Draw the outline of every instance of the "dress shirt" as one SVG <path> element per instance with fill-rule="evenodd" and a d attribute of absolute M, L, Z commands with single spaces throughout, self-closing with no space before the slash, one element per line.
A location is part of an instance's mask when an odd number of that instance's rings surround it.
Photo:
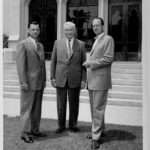
<path fill-rule="evenodd" d="M 96 39 L 92 47 L 92 51 L 94 49 L 98 41 L 104 34 L 104 32 L 94 38 Z"/>
<path fill-rule="evenodd" d="M 70 42 L 71 49 L 72 51 L 72 49 L 74 38 L 70 39 L 70 40 L 66 38 L 66 42 L 68 53 L 69 51 L 69 47 L 68 42 Z"/>
<path fill-rule="evenodd" d="M 34 45 L 37 50 L 37 44 L 35 39 L 31 37 L 29 37 L 31 41 Z"/>

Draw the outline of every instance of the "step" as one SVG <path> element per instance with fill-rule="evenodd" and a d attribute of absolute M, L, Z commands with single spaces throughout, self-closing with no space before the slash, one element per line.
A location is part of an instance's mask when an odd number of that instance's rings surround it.
<path fill-rule="evenodd" d="M 136 86 L 130 85 L 132 86 L 126 85 L 112 85 L 112 89 L 110 89 L 114 91 L 127 92 L 142 92 L 142 87 L 140 86 Z M 17 80 L 13 79 L 15 80 L 4 80 L 3 82 L 4 86 L 19 86 L 19 82 L 17 78 Z M 48 81 L 47 82 L 47 87 L 52 87 L 51 83 Z"/>
<path fill-rule="evenodd" d="M 122 68 L 112 67 L 112 73 L 125 74 L 123 73 L 132 74 L 141 74 L 142 73 L 142 69 L 136 68 Z M 17 73 L 17 71 L 16 67 L 12 67 L 10 68 L 4 68 L 3 70 L 4 74 L 8 72 L 11 73 Z M 47 72 L 50 72 L 50 70 L 47 66 L 46 68 Z"/>
<path fill-rule="evenodd" d="M 142 93 L 138 92 L 133 92 L 135 93 L 131 92 L 126 92 L 114 91 L 110 90 L 109 93 L 108 97 L 113 98 L 125 99 L 140 100 L 142 99 Z M 3 86 L 3 91 L 6 92 L 20 92 L 20 87 L 18 86 Z M 45 87 L 44 94 L 56 94 L 56 89 L 51 87 L 49 88 L 48 86 L 46 89 Z M 88 97 L 88 91 L 86 90 L 81 90 L 81 96 L 85 96 Z"/>
<path fill-rule="evenodd" d="M 124 74 L 115 73 L 110 74 L 112 75 L 112 79 L 128 79 L 133 80 L 131 79 L 136 80 L 142 80 L 142 74 L 126 74 L 122 73 Z"/>
<path fill-rule="evenodd" d="M 131 80 L 123 79 L 112 79 L 112 84 L 115 85 L 124 85 L 137 86 L 142 86 L 142 80 L 133 80 L 129 79 Z"/>
<path fill-rule="evenodd" d="M 142 101 L 136 100 L 120 99 L 112 98 L 108 98 L 108 102 L 107 103 L 108 105 L 123 106 L 127 106 L 134 107 L 132 106 L 138 107 L 142 107 Z M 20 97 L 20 93 L 18 92 L 4 92 L 3 95 L 4 99 L 6 98 L 11 100 L 12 99 L 19 99 Z M 43 100 L 46 101 L 56 101 L 56 95 L 54 94 L 44 94 L 43 96 Z M 84 96 L 80 96 L 80 103 L 89 103 L 89 97 Z"/>
<path fill-rule="evenodd" d="M 121 69 L 125 69 L 123 68 L 127 69 L 125 68 L 132 69 L 142 69 L 142 65 L 141 62 L 114 62 L 112 65 L 112 69 L 116 69 L 114 68 Z"/>
<path fill-rule="evenodd" d="M 141 94 L 142 90 L 142 86 L 137 86 L 123 85 L 112 85 L 112 89 L 110 90 L 114 91 L 127 92 L 140 92 Z"/>
<path fill-rule="evenodd" d="M 142 70 L 140 69 L 128 69 L 130 68 L 125 69 L 119 68 L 121 69 L 115 68 L 117 69 L 112 68 L 112 73 L 125 74 L 142 74 Z"/>
<path fill-rule="evenodd" d="M 132 86 L 128 85 L 112 85 L 112 89 L 109 90 L 124 92 L 142 92 L 142 87 L 140 86 L 134 86 L 130 85 Z M 18 80 L 4 80 L 3 83 L 4 86 L 19 86 L 19 84 Z M 47 81 L 46 86 L 47 87 L 52 87 L 51 83 Z"/>
<path fill-rule="evenodd" d="M 112 73 L 112 79 L 129 79 L 133 80 L 131 79 L 136 80 L 142 80 L 142 75 L 140 74 L 124 74 Z M 6 78 L 6 80 L 11 79 L 18 79 L 18 74 L 13 73 L 9 72 L 9 73 L 6 74 L 6 72 L 3 76 L 4 81 Z M 49 75 L 47 72 L 47 78 L 51 77 L 50 76 L 50 72 Z"/>

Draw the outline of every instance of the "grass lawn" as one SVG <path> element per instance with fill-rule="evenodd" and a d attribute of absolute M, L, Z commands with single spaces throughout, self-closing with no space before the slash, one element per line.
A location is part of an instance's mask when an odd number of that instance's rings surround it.
<path fill-rule="evenodd" d="M 15 117 L 11 118 L 11 117 L 4 116 L 4 146 L 3 144 L 4 150 L 90 150 L 91 140 L 87 139 L 86 140 L 86 135 L 90 133 L 91 129 L 91 123 L 81 122 L 78 123 L 78 127 L 82 130 L 78 133 L 73 133 L 68 130 L 59 135 L 56 134 L 55 131 L 57 127 L 57 120 L 47 119 L 42 119 L 41 122 L 41 131 L 47 133 L 47 137 L 45 138 L 34 138 L 34 143 L 32 144 L 27 144 L 23 142 L 20 138 L 20 132 L 19 117 Z M 101 143 L 100 150 L 142 150 L 142 127 L 136 127 L 126 126 L 107 124 L 106 127 L 106 138 L 101 141 Z M 68 126 L 68 121 L 67 124 Z"/>

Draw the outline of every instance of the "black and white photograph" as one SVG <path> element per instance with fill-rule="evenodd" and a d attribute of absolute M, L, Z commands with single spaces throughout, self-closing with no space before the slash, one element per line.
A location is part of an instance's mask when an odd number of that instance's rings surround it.
<path fill-rule="evenodd" d="M 1 24 L 1 43 L 0 80 L 1 84 L 0 88 L 1 110 L 0 130 L 1 136 L 0 149 L 5 150 L 111 150 L 150 150 L 150 65 L 150 23 L 149 19 L 150 9 L 149 0 L 2 0 L 0 12 Z"/>

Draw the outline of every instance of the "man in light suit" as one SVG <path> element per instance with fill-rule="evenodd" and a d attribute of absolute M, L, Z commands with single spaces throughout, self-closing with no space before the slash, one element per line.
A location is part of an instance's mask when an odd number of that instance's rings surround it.
<path fill-rule="evenodd" d="M 76 30 L 75 28 L 75 24 L 71 22 L 66 22 L 64 25 L 65 38 L 60 40 L 56 40 L 54 44 L 52 56 L 51 61 L 51 80 L 52 86 L 56 88 L 57 96 L 57 103 L 58 123 L 58 128 L 55 133 L 61 133 L 65 130 L 66 116 L 66 111 L 67 97 L 68 95 L 69 107 L 69 129 L 74 132 L 78 132 L 80 128 L 77 128 L 77 124 L 79 105 L 79 99 L 80 89 L 82 89 L 85 87 L 86 75 L 86 71 L 85 67 L 81 66 L 84 64 L 82 63 L 86 61 L 86 56 L 84 44 L 83 42 L 75 38 L 75 34 Z"/>
<path fill-rule="evenodd" d="M 41 115 L 41 110 L 43 93 L 46 83 L 46 71 L 45 67 L 44 50 L 43 45 L 37 41 L 40 32 L 39 25 L 37 22 L 32 22 L 28 27 L 28 31 L 30 36 L 26 39 L 22 41 L 19 42 L 17 46 L 17 54 L 16 58 L 17 70 L 18 72 L 21 91 L 21 95 L 20 96 L 21 100 L 20 107 L 21 105 L 20 115 L 22 123 L 22 131 L 21 138 L 24 142 L 29 143 L 33 143 L 33 136 L 42 137 L 46 136 L 46 134 L 42 133 L 39 131 Z"/>
<path fill-rule="evenodd" d="M 114 55 L 114 42 L 112 37 L 104 34 L 104 28 L 103 30 L 104 22 L 102 18 L 98 18 L 93 20 L 92 24 L 94 33 L 96 34 L 96 39 L 92 47 L 90 54 L 89 60 L 84 63 L 83 65 L 87 68 L 88 72 L 87 71 L 88 76 L 87 81 L 87 85 L 89 92 L 91 110 L 92 122 L 92 136 L 87 135 L 87 138 L 92 138 L 92 143 L 90 148 L 95 149 L 99 148 L 100 144 L 99 142 L 101 137 L 105 134 L 103 134 L 104 126 L 104 117 L 105 109 L 107 101 L 108 91 L 112 86 L 111 79 L 111 65 L 113 61 Z"/>

